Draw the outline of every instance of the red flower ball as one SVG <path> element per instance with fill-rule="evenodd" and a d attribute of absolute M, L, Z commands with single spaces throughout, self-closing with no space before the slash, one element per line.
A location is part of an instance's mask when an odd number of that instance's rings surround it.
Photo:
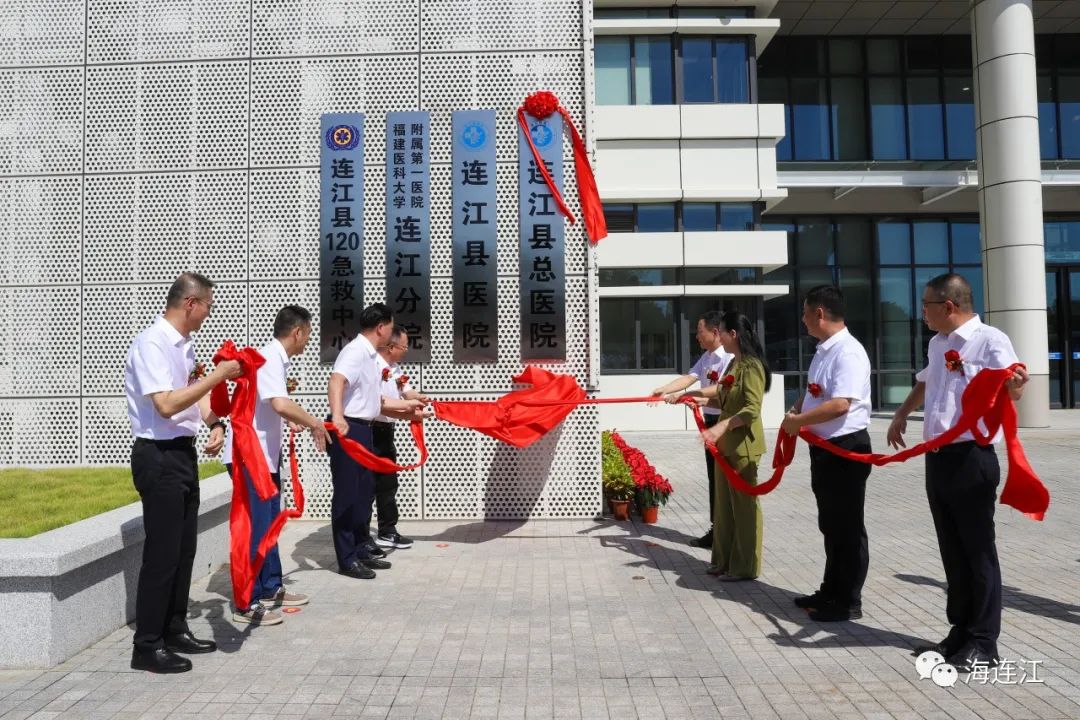
<path fill-rule="evenodd" d="M 383 368 L 381 377 L 383 382 L 385 382 L 389 380 L 391 376 L 391 372 L 389 368 Z"/>
<path fill-rule="evenodd" d="M 729 374 L 725 376 L 722 380 L 720 384 L 726 389 L 730 389 L 734 385 L 735 381 L 735 377 Z"/>
<path fill-rule="evenodd" d="M 717 383 L 719 378 L 718 370 L 711 370 L 707 373 L 706 378 L 713 383 Z"/>
<path fill-rule="evenodd" d="M 820 385 L 815 383 L 810 383 L 807 388 L 808 393 L 813 397 L 816 398 L 820 397 L 822 393 L 822 389 Z"/>
<path fill-rule="evenodd" d="M 397 378 L 396 383 L 399 388 L 403 388 L 407 384 L 409 379 L 408 376 L 403 374 Z"/>
<path fill-rule="evenodd" d="M 944 353 L 944 357 L 946 366 L 949 371 L 960 371 L 963 365 L 963 361 L 958 351 L 950 349 Z"/>
<path fill-rule="evenodd" d="M 559 106 L 559 102 L 556 96 L 549 91 L 539 91 L 528 96 L 523 103 L 524 110 L 530 115 L 538 119 L 544 119 L 556 112 Z"/>

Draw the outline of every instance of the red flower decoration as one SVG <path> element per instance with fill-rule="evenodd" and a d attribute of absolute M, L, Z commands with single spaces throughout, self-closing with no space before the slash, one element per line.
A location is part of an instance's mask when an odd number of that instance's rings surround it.
<path fill-rule="evenodd" d="M 822 393 L 822 389 L 820 385 L 815 383 L 810 383 L 807 388 L 808 393 L 813 397 L 816 398 L 820 397 Z"/>
<path fill-rule="evenodd" d="M 711 382 L 715 384 L 719 379 L 719 375 L 717 370 L 711 370 L 707 372 L 706 378 Z"/>
<path fill-rule="evenodd" d="M 391 376 L 391 372 L 389 368 L 383 368 L 381 377 L 383 382 L 385 382 L 389 380 Z"/>
<path fill-rule="evenodd" d="M 403 389 L 406 384 L 407 384 L 409 379 L 407 375 L 401 374 L 396 380 L 396 384 L 399 389 Z"/>
<path fill-rule="evenodd" d="M 720 382 L 724 389 L 729 389 L 733 386 L 735 382 L 735 377 L 730 374 L 724 377 Z"/>
<path fill-rule="evenodd" d="M 299 385 L 299 381 L 295 378 L 289 377 L 286 381 L 286 389 L 288 394 L 294 394 L 298 389 Z"/>
<path fill-rule="evenodd" d="M 189 385 L 205 376 L 207 372 L 205 363 L 199 362 L 193 368 L 190 372 L 188 380 Z"/>
<path fill-rule="evenodd" d="M 954 350 L 949 350 L 944 353 L 945 365 L 949 371 L 958 371 L 962 369 L 963 365 L 963 361 L 958 351 Z"/>
<path fill-rule="evenodd" d="M 557 111 L 559 104 L 557 97 L 551 91 L 538 91 L 527 96 L 523 103 L 523 107 L 528 114 L 540 120 L 547 118 Z"/>

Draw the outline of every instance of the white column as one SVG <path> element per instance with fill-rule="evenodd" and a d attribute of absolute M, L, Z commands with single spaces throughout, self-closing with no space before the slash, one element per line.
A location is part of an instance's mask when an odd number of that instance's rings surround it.
<path fill-rule="evenodd" d="M 987 322 L 1006 332 L 1032 376 L 1018 409 L 1021 427 L 1044 427 L 1049 425 L 1049 377 L 1042 197 L 1033 20 L 1031 0 L 972 0 L 971 14 L 980 213 Z"/>

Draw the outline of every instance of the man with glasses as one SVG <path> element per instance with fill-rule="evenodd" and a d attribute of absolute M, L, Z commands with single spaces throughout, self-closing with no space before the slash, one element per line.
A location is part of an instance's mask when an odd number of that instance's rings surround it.
<path fill-rule="evenodd" d="M 696 339 L 704 352 L 687 374 L 683 375 L 668 383 L 653 390 L 652 395 L 661 397 L 683 391 L 699 381 L 702 389 L 715 385 L 726 370 L 733 357 L 723 349 L 720 343 L 720 330 L 722 323 L 722 314 L 719 310 L 706 311 L 698 320 L 697 325 Z M 709 496 L 709 531 L 699 538 L 694 539 L 690 544 L 697 547 L 712 549 L 713 543 L 713 523 L 715 499 L 715 464 L 709 452 L 705 449 Z M 710 428 L 718 422 L 721 410 L 707 406 L 702 409 L 705 425 Z"/>
<path fill-rule="evenodd" d="M 187 607 L 198 532 L 199 485 L 195 437 L 203 423 L 212 429 L 203 452 L 214 457 L 223 447 L 226 426 L 211 411 L 208 394 L 219 383 L 239 376 L 243 370 L 237 361 L 224 361 L 207 374 L 196 363 L 192 333 L 200 330 L 211 311 L 214 282 L 195 272 L 184 272 L 174 282 L 168 292 L 164 314 L 135 338 L 125 361 L 125 392 L 134 441 L 131 462 L 134 484 L 141 497 L 145 538 L 136 594 L 136 622 L 131 668 L 159 673 L 176 673 L 191 670 L 191 661 L 175 653 L 206 653 L 216 650 L 215 642 L 194 638 L 187 624 Z"/>
<path fill-rule="evenodd" d="M 934 649 L 960 672 L 970 672 L 975 665 L 992 666 L 999 662 L 997 650 L 1002 608 L 1002 583 L 995 539 L 994 510 L 1000 471 L 994 448 L 977 444 L 970 432 L 926 456 L 926 489 L 947 581 L 947 617 L 952 629 L 940 643 L 915 648 L 917 654 Z M 998 329 L 984 324 L 974 312 L 971 286 L 962 276 L 951 273 L 931 278 L 923 291 L 922 312 L 926 325 L 936 333 L 929 342 L 927 366 L 916 375 L 916 384 L 895 414 L 886 438 L 893 448 L 905 447 L 906 417 L 921 404 L 924 408 L 923 435 L 925 441 L 939 436 L 956 425 L 962 413 L 961 398 L 969 382 L 984 368 L 1007 368 L 1018 361 L 1010 339 Z M 1019 367 L 1005 384 L 1013 401 L 1020 399 L 1029 374 Z M 992 443 L 999 443 L 1003 434 L 999 431 Z"/>
<path fill-rule="evenodd" d="M 398 475 L 375 473 L 375 502 L 378 520 L 377 537 L 372 541 L 369 534 L 369 548 L 374 556 L 386 555 L 381 548 L 406 549 L 412 547 L 414 541 L 399 534 L 397 530 L 399 515 L 396 503 L 398 484 Z M 408 332 L 402 325 L 395 325 L 388 343 L 379 349 L 376 359 L 382 381 L 381 394 L 384 399 L 395 400 L 419 400 L 426 404 L 430 401 L 426 396 L 412 389 L 400 366 L 408 351 Z M 376 454 L 396 461 L 397 455 L 394 439 L 394 419 L 382 413 L 375 420 L 372 427 L 374 450 Z"/>

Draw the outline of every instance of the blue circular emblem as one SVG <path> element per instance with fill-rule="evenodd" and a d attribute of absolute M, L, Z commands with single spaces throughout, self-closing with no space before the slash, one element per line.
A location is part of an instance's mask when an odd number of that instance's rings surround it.
<path fill-rule="evenodd" d="M 542 148 L 548 146 L 552 141 L 554 137 L 553 131 L 543 122 L 538 122 L 531 127 L 531 134 L 533 142 L 538 148 Z"/>
<path fill-rule="evenodd" d="M 479 149 L 485 145 L 487 138 L 487 132 L 481 123 L 471 123 L 466 126 L 462 132 L 461 138 L 464 145 L 471 149 Z"/>
<path fill-rule="evenodd" d="M 337 125 L 332 127 L 327 131 L 325 139 L 328 148 L 332 150 L 351 150 L 356 148 L 360 141 L 360 135 L 358 130 L 355 126 L 347 125 Z"/>

